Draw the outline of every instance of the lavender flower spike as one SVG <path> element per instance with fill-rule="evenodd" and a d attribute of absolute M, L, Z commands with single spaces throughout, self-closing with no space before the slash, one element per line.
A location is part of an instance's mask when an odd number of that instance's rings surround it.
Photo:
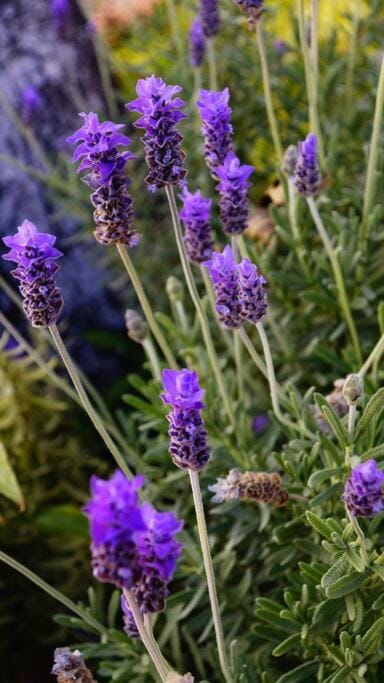
<path fill-rule="evenodd" d="M 25 314 L 34 327 L 46 327 L 56 323 L 62 309 L 63 302 L 60 290 L 55 284 L 54 277 L 60 266 L 54 261 L 63 255 L 53 246 L 56 240 L 55 236 L 48 233 L 40 233 L 34 224 L 25 219 L 15 235 L 3 238 L 3 242 L 11 250 L 2 258 L 15 262 L 17 267 L 12 273 L 14 277 L 20 281 L 19 289 L 23 297 L 23 306 Z"/>
<path fill-rule="evenodd" d="M 224 163 L 225 157 L 233 148 L 232 136 L 233 130 L 231 123 L 231 109 L 228 103 L 230 96 L 229 89 L 225 88 L 223 91 L 201 90 L 197 104 L 199 110 L 202 123 L 202 132 L 204 139 L 204 151 L 206 163 L 210 171 L 214 176 L 216 167 Z"/>
<path fill-rule="evenodd" d="M 210 258 L 213 250 L 213 240 L 211 230 L 211 216 L 212 200 L 205 198 L 199 189 L 194 193 L 189 192 L 185 186 L 181 198 L 183 202 L 183 207 L 180 212 L 180 218 L 184 225 L 185 229 L 185 233 L 184 240 L 188 256 L 191 261 L 197 263 L 201 263 L 205 260 Z"/>
<path fill-rule="evenodd" d="M 253 166 L 247 165 L 241 165 L 240 161 L 234 153 L 230 151 L 225 158 L 224 163 L 216 168 L 215 172 L 219 182 L 217 186 L 220 195 L 219 202 L 221 220 L 223 224 L 224 230 L 228 235 L 238 235 L 242 233 L 247 226 L 248 220 L 248 198 L 247 194 L 250 184 L 247 180 L 254 170 Z"/>
<path fill-rule="evenodd" d="M 373 517 L 384 508 L 384 494 L 383 490 L 384 478 L 384 473 L 379 469 L 375 460 L 370 459 L 353 468 L 350 476 L 345 485 L 343 498 L 347 508 L 352 516 Z"/>
<path fill-rule="evenodd" d="M 189 59 L 191 66 L 195 68 L 199 68 L 202 64 L 205 52 L 206 45 L 205 42 L 205 38 L 202 26 L 201 20 L 197 18 L 192 24 L 189 33 Z"/>
<path fill-rule="evenodd" d="M 141 236 L 132 229 L 133 219 L 132 199 L 128 191 L 130 182 L 127 178 L 125 172 L 126 161 L 135 157 L 128 151 L 119 152 L 118 147 L 130 145 L 132 141 L 120 132 L 124 124 L 115 124 L 109 121 L 100 123 L 97 114 L 91 113 L 87 114 L 83 113 L 79 115 L 84 119 L 84 123 L 67 141 L 77 146 L 73 156 L 73 162 L 81 161 L 77 172 L 88 171 L 83 179 L 94 191 L 90 198 L 95 209 L 94 216 L 96 228 L 94 233 L 95 237 L 100 243 L 108 245 L 123 244 L 129 247 L 136 246 Z"/>
<path fill-rule="evenodd" d="M 135 124 L 137 128 L 143 128 L 145 132 L 142 139 L 144 143 L 146 159 L 149 171 L 146 181 L 151 191 L 157 190 L 169 185 L 179 185 L 187 174 L 183 164 L 184 155 L 180 146 L 182 137 L 176 128 L 177 124 L 187 116 L 180 110 L 185 104 L 183 100 L 175 96 L 183 89 L 179 86 L 168 86 L 162 79 L 152 76 L 138 81 L 136 90 L 139 98 L 125 105 L 129 110 L 139 112 L 140 117 Z"/>
<path fill-rule="evenodd" d="M 298 157 L 295 168 L 294 175 L 294 182 L 297 192 L 307 197 L 313 197 L 318 192 L 321 180 L 320 171 L 318 163 L 317 150 L 317 138 L 315 134 L 310 133 L 303 142 L 299 142 L 298 149 Z"/>
<path fill-rule="evenodd" d="M 242 321 L 238 272 L 231 247 L 227 245 L 222 253 L 213 252 L 211 259 L 202 264 L 208 268 L 215 292 L 216 300 L 216 309 L 219 321 L 223 327 L 234 329 L 241 327 Z"/>
<path fill-rule="evenodd" d="M 173 407 L 167 418 L 170 424 L 169 430 L 170 442 L 169 451 L 175 465 L 182 469 L 192 470 L 198 472 L 205 466 L 209 459 L 210 453 L 207 441 L 207 434 L 204 423 L 200 413 L 201 409 L 205 407 L 202 401 L 205 392 L 200 388 L 198 375 L 192 371 L 185 369 L 179 371 L 167 369 L 163 371 L 162 377 L 164 392 L 161 397 L 164 403 Z"/>
<path fill-rule="evenodd" d="M 245 257 L 238 266 L 239 281 L 239 298 L 241 306 L 241 312 L 240 314 L 243 319 L 255 324 L 259 322 L 266 316 L 268 307 L 267 296 L 267 291 L 265 286 L 267 282 L 264 276 L 258 273 L 258 268 Z"/>
<path fill-rule="evenodd" d="M 220 24 L 219 4 L 218 0 L 200 0 L 200 4 L 199 11 L 201 19 L 204 35 L 208 38 L 215 36 L 219 32 Z"/>
<path fill-rule="evenodd" d="M 264 0 L 234 0 L 235 4 L 239 7 L 242 12 L 248 16 L 249 21 L 250 25 L 256 24 L 260 19 L 264 11 Z"/>
<path fill-rule="evenodd" d="M 71 652 L 69 648 L 64 647 L 62 648 L 56 648 L 54 654 L 54 665 L 51 672 L 53 675 L 57 676 L 57 683 L 96 683 L 90 671 L 86 666 L 82 653 L 78 650 Z"/>

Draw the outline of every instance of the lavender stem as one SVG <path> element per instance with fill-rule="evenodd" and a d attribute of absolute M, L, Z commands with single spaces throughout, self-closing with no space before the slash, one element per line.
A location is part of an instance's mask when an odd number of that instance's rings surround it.
<path fill-rule="evenodd" d="M 153 376 L 157 381 L 161 381 L 161 370 L 157 354 L 156 349 L 150 336 L 148 336 L 143 340 L 142 344 L 150 364 Z"/>
<path fill-rule="evenodd" d="M 339 260 L 319 213 L 313 197 L 306 197 L 311 214 L 323 243 L 332 267 L 338 293 L 339 303 L 349 330 L 358 363 L 362 364 L 362 357 L 359 340 L 355 324 L 351 312 Z"/>
<path fill-rule="evenodd" d="M 218 86 L 217 69 L 215 52 L 214 45 L 214 39 L 210 36 L 206 41 L 206 46 L 207 58 L 209 70 L 209 81 L 211 90 L 218 90 Z"/>
<path fill-rule="evenodd" d="M 116 445 L 109 434 L 102 420 L 93 407 L 84 388 L 78 372 L 68 352 L 56 325 L 50 325 L 49 329 L 60 356 L 70 376 L 84 409 L 87 413 L 91 421 L 103 440 L 106 446 L 111 453 L 120 468 L 128 478 L 132 476 L 130 469 L 125 461 Z"/>
<path fill-rule="evenodd" d="M 151 633 L 145 627 L 142 615 L 135 597 L 132 592 L 125 589 L 123 589 L 123 593 L 129 607 L 133 615 L 135 623 L 142 641 L 160 677 L 163 682 L 165 683 L 168 677 L 171 672 L 171 668 L 166 664 L 156 641 Z"/>
<path fill-rule="evenodd" d="M 238 398 L 240 401 L 244 401 L 244 382 L 242 368 L 242 348 L 241 339 L 237 332 L 237 329 L 233 330 L 233 334 L 234 354 L 236 371 L 238 394 Z M 234 260 L 237 261 L 238 259 L 238 240 L 236 236 L 231 236 L 231 243 Z"/>
<path fill-rule="evenodd" d="M 362 379 L 370 368 L 380 357 L 384 352 L 384 335 L 382 335 L 367 359 L 362 366 L 358 373 L 358 374 Z"/>
<path fill-rule="evenodd" d="M 268 119 L 274 146 L 277 165 L 278 163 L 279 166 L 283 155 L 283 151 L 274 110 L 267 57 L 262 27 L 260 20 L 256 25 L 256 31 L 257 41 L 261 65 L 265 101 Z"/>
<path fill-rule="evenodd" d="M 160 347 L 169 366 L 173 368 L 177 368 L 177 362 L 157 322 L 148 299 L 135 268 L 128 251 L 123 244 L 117 244 L 117 250 L 127 271 L 138 298 L 144 314 L 153 335 Z"/>
<path fill-rule="evenodd" d="M 198 473 L 190 469 L 189 474 L 195 509 L 201 548 L 206 576 L 211 607 L 219 658 L 222 672 L 225 679 L 226 683 L 232 683 L 232 678 L 228 662 L 219 606 L 212 560 L 202 499 Z"/>
<path fill-rule="evenodd" d="M 185 249 L 180 221 L 173 186 L 167 185 L 165 189 L 170 208 L 175 235 L 177 245 L 187 285 L 199 319 L 207 351 L 216 380 L 228 418 L 233 429 L 235 430 L 235 420 L 233 410 L 219 365 L 208 323 L 196 286 L 190 264 Z"/>

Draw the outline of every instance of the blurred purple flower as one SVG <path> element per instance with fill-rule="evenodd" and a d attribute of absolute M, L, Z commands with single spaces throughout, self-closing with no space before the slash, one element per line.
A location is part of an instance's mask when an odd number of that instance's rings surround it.
<path fill-rule="evenodd" d="M 175 96 L 183 89 L 179 86 L 168 86 L 162 79 L 152 76 L 145 79 L 140 79 L 137 84 L 136 91 L 139 97 L 125 106 L 130 110 L 138 112 L 141 116 L 134 125 L 145 130 L 143 138 L 147 165 L 149 170 L 146 180 L 151 192 L 169 185 L 179 185 L 186 175 L 186 171 L 183 166 L 184 154 L 181 149 L 182 136 L 176 128 L 177 124 L 187 116 L 180 109 L 186 104 L 183 100 Z"/>
<path fill-rule="evenodd" d="M 209 169 L 214 176 L 216 167 L 223 164 L 227 155 L 233 148 L 232 136 L 233 130 L 231 123 L 231 109 L 229 103 L 230 94 L 228 88 L 221 91 L 205 90 L 200 90 L 197 106 L 199 110 L 202 123 L 201 129 L 204 139 L 204 152 L 206 163 Z"/>
<path fill-rule="evenodd" d="M 206 45 L 205 44 L 205 38 L 202 26 L 201 20 L 197 18 L 193 22 L 190 29 L 189 34 L 189 59 L 191 66 L 195 68 L 199 68 L 202 64 L 205 52 Z"/>
<path fill-rule="evenodd" d="M 21 97 L 21 115 L 23 122 L 28 126 L 33 120 L 42 103 L 42 98 L 40 93 L 38 89 L 33 85 L 29 85 L 22 90 Z"/>
<path fill-rule="evenodd" d="M 252 419 L 252 429 L 255 434 L 259 434 L 265 431 L 265 429 L 269 426 L 270 422 L 269 417 L 265 414 L 261 414 L 256 416 Z"/>
<path fill-rule="evenodd" d="M 65 27 L 66 23 L 69 13 L 70 8 L 70 4 L 69 0 L 50 0 L 50 12 L 54 26 L 59 31 Z"/>
<path fill-rule="evenodd" d="M 183 207 L 180 212 L 180 218 L 184 225 L 185 231 L 184 240 L 188 256 L 191 261 L 199 264 L 211 256 L 213 249 L 213 239 L 211 229 L 211 216 L 212 200 L 204 197 L 199 189 L 194 193 L 189 192 L 185 186 L 180 198 L 183 202 Z"/>
<path fill-rule="evenodd" d="M 242 12 L 248 16 L 250 24 L 253 24 L 259 21 L 264 11 L 264 0 L 234 0 L 235 4 L 239 7 Z"/>
<path fill-rule="evenodd" d="M 3 242 L 11 250 L 2 257 L 6 260 L 14 261 L 18 266 L 11 274 L 20 281 L 19 289 L 23 297 L 23 306 L 25 314 L 34 327 L 45 327 L 56 323 L 62 309 L 63 303 L 60 290 L 55 284 L 54 277 L 60 266 L 54 262 L 63 254 L 53 246 L 57 238 L 49 233 L 40 233 L 34 224 L 25 219 L 14 235 L 3 238 Z"/>
<path fill-rule="evenodd" d="M 352 516 L 372 517 L 384 509 L 383 491 L 384 477 L 384 473 L 379 469 L 375 460 L 370 459 L 353 468 L 351 474 L 350 478 L 346 481 L 343 498 L 347 508 Z"/>
<path fill-rule="evenodd" d="M 215 36 L 219 31 L 220 25 L 219 0 L 200 0 L 199 12 L 202 24 L 204 35 L 208 38 Z"/>
<path fill-rule="evenodd" d="M 238 235 L 242 233 L 247 226 L 248 220 L 248 189 L 251 185 L 248 181 L 249 176 L 253 173 L 254 169 L 251 165 L 242 165 L 239 159 L 233 152 L 229 152 L 226 156 L 223 164 L 216 167 L 215 173 L 219 181 L 217 187 L 220 196 L 219 199 L 220 215 L 224 230 L 229 235 Z"/>

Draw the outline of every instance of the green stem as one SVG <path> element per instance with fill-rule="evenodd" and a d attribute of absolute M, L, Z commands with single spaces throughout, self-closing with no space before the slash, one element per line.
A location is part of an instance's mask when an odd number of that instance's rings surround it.
<path fill-rule="evenodd" d="M 357 41 L 360 18 L 360 8 L 361 0 L 355 0 L 354 3 L 350 49 L 348 59 L 346 79 L 346 111 L 351 113 L 353 102 L 354 78 L 356 65 L 357 51 L 358 46 Z"/>
<path fill-rule="evenodd" d="M 276 163 L 280 166 L 283 154 L 283 151 L 273 104 L 269 70 L 264 39 L 262 26 L 259 20 L 256 25 L 256 34 L 259 54 L 261 65 L 265 102 L 269 124 L 275 151 Z"/>
<path fill-rule="evenodd" d="M 201 547 L 208 588 L 218 651 L 219 659 L 222 672 L 225 679 L 226 683 L 232 683 L 232 678 L 228 662 L 219 606 L 212 560 L 204 511 L 201 493 L 198 473 L 189 469 L 190 481 L 191 485 L 195 509 Z"/>
<path fill-rule="evenodd" d="M 165 683 L 168 677 L 171 672 L 171 668 L 166 663 L 156 642 L 151 632 L 146 629 L 141 612 L 135 597 L 132 592 L 125 589 L 122 590 L 126 601 L 133 615 L 135 623 L 142 641 L 160 677 L 163 682 Z"/>
<path fill-rule="evenodd" d="M 315 133 L 318 139 L 320 164 L 324 167 L 325 161 L 325 156 L 320 125 L 318 109 L 318 101 L 316 84 L 316 80 L 313 71 L 309 49 L 307 41 L 306 32 L 304 6 L 304 0 L 298 0 L 298 11 L 299 25 L 300 43 L 303 56 L 307 94 L 309 110 L 309 119 L 311 131 Z"/>
<path fill-rule="evenodd" d="M 319 213 L 313 197 L 307 197 L 307 201 L 311 214 L 323 243 L 332 267 L 337 289 L 340 307 L 342 311 L 350 333 L 356 356 L 358 364 L 362 364 L 362 356 L 359 339 L 354 321 L 352 316 L 346 291 L 343 276 L 338 258 Z"/>
<path fill-rule="evenodd" d="M 214 90 L 218 90 L 218 83 L 217 72 L 216 59 L 214 45 L 214 39 L 209 37 L 206 41 L 206 46 L 207 56 L 209 71 L 209 77 L 210 89 Z"/>
<path fill-rule="evenodd" d="M 297 220 L 297 200 L 295 192 L 293 178 L 289 177 L 287 182 L 288 190 L 288 207 L 289 217 L 293 238 L 294 238 L 295 248 L 300 265 L 304 274 L 308 280 L 311 280 L 311 276 L 305 260 L 305 250 L 303 246 L 303 243 Z"/>
<path fill-rule="evenodd" d="M 147 355 L 149 362 L 151 366 L 153 376 L 156 380 L 161 381 L 161 369 L 159 361 L 155 347 L 151 338 L 147 336 L 142 343 L 144 349 Z"/>
<path fill-rule="evenodd" d="M 268 381 L 268 373 L 267 368 L 264 362 L 261 357 L 256 350 L 252 341 L 243 326 L 237 330 L 237 333 L 244 345 L 253 361 L 258 369 Z"/>
<path fill-rule="evenodd" d="M 314 81 L 313 86 L 314 92 L 317 93 L 318 87 L 318 20 L 318 0 L 311 0 L 311 38 L 310 55 L 311 59 L 312 73 Z"/>
<path fill-rule="evenodd" d="M 161 349 L 168 364 L 172 368 L 177 368 L 177 362 L 157 322 L 151 307 L 150 303 L 141 283 L 141 281 L 137 273 L 128 251 L 124 245 L 118 243 L 117 249 L 120 256 L 129 276 L 138 298 L 151 331 L 158 344 Z"/>
<path fill-rule="evenodd" d="M 383 119 L 384 105 L 384 54 L 382 58 L 376 100 L 375 109 L 369 155 L 363 205 L 363 214 L 359 234 L 359 249 L 364 250 L 368 236 L 368 221 L 374 204 L 377 181 L 377 168 L 378 156 L 380 148 L 380 138 Z"/>
<path fill-rule="evenodd" d="M 380 357 L 384 352 L 384 334 L 379 340 L 375 346 L 371 353 L 365 362 L 362 366 L 358 373 L 359 376 L 363 378 L 370 368 Z"/>
<path fill-rule="evenodd" d="M 230 354 L 233 355 L 232 343 L 231 338 L 227 331 L 219 323 L 216 310 L 215 297 L 210 278 L 206 269 L 204 266 L 201 266 L 201 273 L 204 285 L 207 295 L 209 303 L 213 318 L 217 322 L 217 326 L 220 332 L 222 338 Z"/>
<path fill-rule="evenodd" d="M 75 603 L 23 565 L 0 550 L 0 560 L 17 571 L 52 597 L 59 602 L 101 634 L 107 634 L 108 630 L 86 610 L 80 607 Z"/>
<path fill-rule="evenodd" d="M 347 514 L 350 521 L 355 531 L 358 538 L 359 542 L 362 558 L 366 566 L 369 566 L 370 562 L 365 543 L 365 537 L 364 533 L 359 524 L 356 517 L 350 513 L 346 507 Z"/>
<path fill-rule="evenodd" d="M 112 439 L 99 415 L 93 407 L 84 388 L 78 372 L 67 350 L 56 325 L 51 325 L 49 329 L 58 351 L 72 381 L 81 402 L 91 421 L 103 440 L 106 446 L 111 453 L 120 468 L 128 477 L 133 476 L 128 466 L 116 445 Z"/>
<path fill-rule="evenodd" d="M 236 426 L 233 410 L 219 365 L 208 323 L 197 289 L 189 261 L 186 253 L 178 211 L 175 198 L 174 191 L 172 186 L 166 186 L 165 188 L 170 208 L 175 235 L 177 245 L 185 277 L 187 285 L 199 319 L 205 344 L 210 361 L 229 421 L 234 431 Z"/>
<path fill-rule="evenodd" d="M 183 46 L 179 29 L 178 24 L 176 11 L 175 4 L 174 0 L 166 0 L 167 4 L 167 9 L 170 27 L 171 27 L 172 41 L 176 49 L 178 57 L 180 63 L 182 62 L 183 54 Z"/>

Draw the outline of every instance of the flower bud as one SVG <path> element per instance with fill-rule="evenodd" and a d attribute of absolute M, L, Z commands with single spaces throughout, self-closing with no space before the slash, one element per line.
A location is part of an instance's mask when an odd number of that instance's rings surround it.
<path fill-rule="evenodd" d="M 361 377 L 357 374 L 351 374 L 347 376 L 347 377 L 342 390 L 343 396 L 346 402 L 351 406 L 356 405 L 362 395 L 363 391 L 363 381 Z"/>
<path fill-rule="evenodd" d="M 298 157 L 298 150 L 296 145 L 290 145 L 286 150 L 284 154 L 282 159 L 281 168 L 284 173 L 289 176 L 293 176 L 295 169 Z"/>
<path fill-rule="evenodd" d="M 143 343 L 148 333 L 148 328 L 146 322 L 142 318 L 136 311 L 132 309 L 128 309 L 125 314 L 125 320 L 127 332 L 129 337 L 134 341 L 138 343 Z"/>
<path fill-rule="evenodd" d="M 184 289 L 182 284 L 179 279 L 173 276 L 167 277 L 166 286 L 166 290 L 167 294 L 171 301 L 182 301 L 184 298 Z"/>

